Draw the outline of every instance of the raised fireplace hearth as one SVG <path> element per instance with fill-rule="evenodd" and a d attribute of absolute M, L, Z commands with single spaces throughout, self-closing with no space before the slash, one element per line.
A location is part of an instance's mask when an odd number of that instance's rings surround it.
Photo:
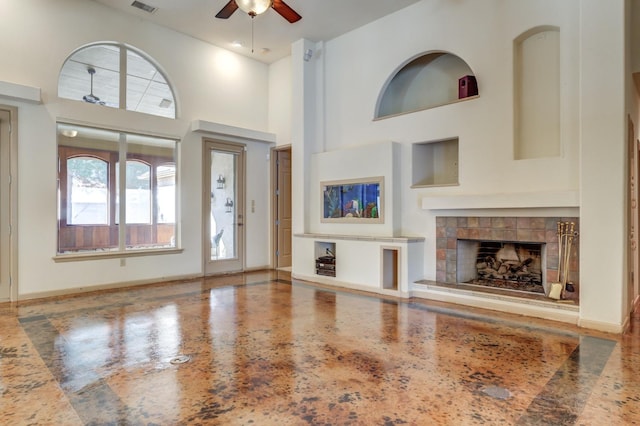
<path fill-rule="evenodd" d="M 436 220 L 436 281 L 451 284 L 466 284 L 533 293 L 545 294 L 547 283 L 558 281 L 558 222 L 574 222 L 578 231 L 579 219 L 575 217 L 450 217 L 439 216 Z M 577 243 L 570 255 L 568 280 L 577 288 L 579 284 L 578 265 L 579 254 Z"/>

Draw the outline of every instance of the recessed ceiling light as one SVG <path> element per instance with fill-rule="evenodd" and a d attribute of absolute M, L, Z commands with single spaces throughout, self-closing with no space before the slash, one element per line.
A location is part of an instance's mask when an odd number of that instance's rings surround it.
<path fill-rule="evenodd" d="M 241 41 L 235 40 L 230 44 L 234 47 L 238 48 L 243 47 L 243 43 Z"/>
<path fill-rule="evenodd" d="M 63 129 L 61 133 L 65 136 L 68 137 L 72 138 L 77 136 L 78 132 L 77 130 L 73 129 Z"/>

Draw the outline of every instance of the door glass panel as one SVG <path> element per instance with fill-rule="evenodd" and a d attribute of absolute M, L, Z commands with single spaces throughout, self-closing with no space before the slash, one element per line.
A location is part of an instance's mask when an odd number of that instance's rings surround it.
<path fill-rule="evenodd" d="M 215 151 L 211 151 L 211 187 L 210 227 L 211 245 L 211 260 L 233 259 L 237 257 L 237 236 L 235 219 L 236 215 L 236 204 L 237 183 L 236 179 L 237 155 L 232 153 Z"/>

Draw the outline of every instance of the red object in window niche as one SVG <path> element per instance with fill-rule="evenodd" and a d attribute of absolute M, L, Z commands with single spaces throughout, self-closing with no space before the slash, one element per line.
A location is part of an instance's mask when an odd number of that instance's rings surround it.
<path fill-rule="evenodd" d="M 478 95 L 478 89 L 477 82 L 475 76 L 467 75 L 459 79 L 458 92 L 458 98 L 461 99 L 472 96 Z"/>

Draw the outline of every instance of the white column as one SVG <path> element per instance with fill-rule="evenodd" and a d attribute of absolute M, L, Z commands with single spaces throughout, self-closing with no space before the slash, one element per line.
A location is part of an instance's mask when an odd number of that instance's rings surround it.
<path fill-rule="evenodd" d="M 580 53 L 579 57 L 580 83 L 580 210 L 581 224 L 580 247 L 580 326 L 619 331 L 625 319 L 624 294 L 626 290 L 626 174 L 625 47 L 625 0 L 582 0 L 580 10 Z"/>

